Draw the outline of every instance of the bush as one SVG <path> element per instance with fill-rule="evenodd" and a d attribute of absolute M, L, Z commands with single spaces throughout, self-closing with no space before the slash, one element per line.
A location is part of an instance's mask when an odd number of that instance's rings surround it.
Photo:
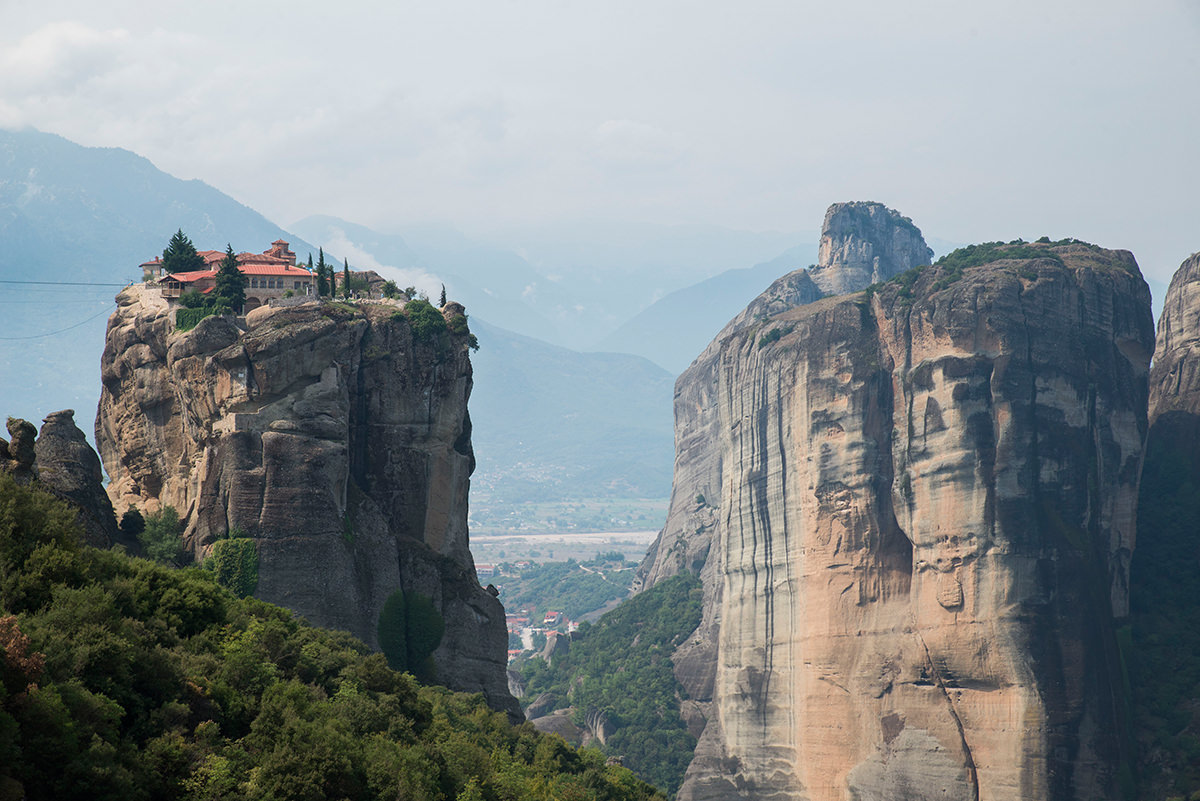
<path fill-rule="evenodd" d="M 376 625 L 381 649 L 393 669 L 410 671 L 419 679 L 427 683 L 435 680 L 436 671 L 432 659 L 432 654 L 440 644 L 444 633 L 444 620 L 429 596 L 414 592 L 408 593 L 398 590 L 387 598 Z"/>
<path fill-rule="evenodd" d="M 403 311 L 413 332 L 414 340 L 420 342 L 429 342 L 436 341 L 439 336 L 447 330 L 447 324 L 441 313 L 426 300 L 418 298 L 410 301 L 405 305 Z"/>
<path fill-rule="evenodd" d="M 203 565 L 214 572 L 218 583 L 227 588 L 240 597 L 246 597 L 254 594 L 258 581 L 258 560 L 256 544 L 253 539 L 245 537 L 233 537 L 219 540 L 214 545 L 210 556 Z"/>
<path fill-rule="evenodd" d="M 184 307 L 176 310 L 176 329 L 182 331 L 187 331 L 191 330 L 203 319 L 217 313 L 216 309 L 205 307 L 198 307 L 194 308 Z"/>
<path fill-rule="evenodd" d="M 164 505 L 159 512 L 145 517 L 143 531 L 137 536 L 148 558 L 161 564 L 170 565 L 177 565 L 182 561 L 183 547 L 181 536 L 182 529 L 181 522 L 176 510 L 168 505 Z"/>
<path fill-rule="evenodd" d="M 122 516 L 119 525 L 120 530 L 127 536 L 137 538 L 143 533 L 146 527 L 146 522 L 140 511 L 136 507 L 130 506 Z"/>
<path fill-rule="evenodd" d="M 198 291 L 194 290 L 183 292 L 179 298 L 179 302 L 183 307 L 192 309 L 205 307 L 206 303 L 205 296 Z"/>

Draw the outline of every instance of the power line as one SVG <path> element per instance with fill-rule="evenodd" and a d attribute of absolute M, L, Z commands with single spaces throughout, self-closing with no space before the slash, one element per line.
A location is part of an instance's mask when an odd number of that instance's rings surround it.
<path fill-rule="evenodd" d="M 106 286 L 110 287 L 115 286 L 122 287 L 131 286 L 133 282 L 119 283 L 89 282 L 69 282 L 47 281 L 36 281 L 14 280 L 0 279 L 0 284 L 44 285 L 59 286 Z"/>
<path fill-rule="evenodd" d="M 94 319 L 102 314 L 108 313 L 110 309 L 106 308 L 95 314 L 80 322 L 62 329 L 42 334 L 17 337 L 0 337 L 0 341 L 9 341 L 28 340 L 42 338 L 56 335 L 79 327 Z"/>

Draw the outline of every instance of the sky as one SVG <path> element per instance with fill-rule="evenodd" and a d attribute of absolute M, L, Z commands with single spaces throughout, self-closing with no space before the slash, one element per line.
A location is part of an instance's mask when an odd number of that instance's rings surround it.
<path fill-rule="evenodd" d="M 815 231 L 831 201 L 879 200 L 909 215 L 928 236 L 958 242 L 1070 236 L 1133 251 L 1151 281 L 1165 282 L 1183 259 L 1199 248 L 1200 6 L 1195 0 L 940 2 L 711 2 L 707 0 L 442 0 L 436 3 L 282 0 L 212 0 L 202 3 L 126 0 L 0 0 L 0 128 L 31 126 L 91 146 L 126 147 L 180 178 L 200 178 L 285 226 L 310 214 L 330 214 L 383 230 L 412 222 L 449 222 L 476 233 L 596 221 L 715 225 L 754 231 Z"/>

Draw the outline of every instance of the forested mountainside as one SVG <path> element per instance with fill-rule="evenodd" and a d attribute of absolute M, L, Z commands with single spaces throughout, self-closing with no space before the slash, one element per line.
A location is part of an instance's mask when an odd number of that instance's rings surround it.
<path fill-rule="evenodd" d="M 350 799 L 618 799 L 626 801 L 664 797 L 597 751 L 577 751 L 525 724 L 514 727 L 479 695 L 455 694 L 440 687 L 422 687 L 349 634 L 314 628 L 280 607 L 229 593 L 203 568 L 175 570 L 82 544 L 76 510 L 6 470 L 0 473 L 0 797 L 18 799 Z"/>

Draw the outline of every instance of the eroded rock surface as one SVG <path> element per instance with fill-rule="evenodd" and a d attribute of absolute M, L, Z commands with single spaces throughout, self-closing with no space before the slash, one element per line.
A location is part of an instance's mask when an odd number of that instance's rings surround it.
<path fill-rule="evenodd" d="M 478 585 L 468 544 L 467 493 L 474 462 L 467 403 L 472 381 L 465 335 L 447 335 L 419 342 L 396 304 L 311 304 L 253 311 L 243 332 L 229 318 L 209 317 L 189 332 L 177 332 L 165 303 L 137 286 L 122 292 L 108 328 L 96 438 L 111 481 L 109 492 L 118 509 L 131 504 L 149 512 L 169 503 L 186 520 L 185 545 L 198 558 L 206 555 L 217 538 L 238 532 L 256 540 L 260 560 L 257 596 L 293 609 L 318 625 L 347 630 L 375 645 L 378 616 L 388 595 L 400 589 L 429 596 L 445 619 L 445 635 L 434 655 L 439 680 L 454 689 L 483 692 L 493 706 L 520 715 L 505 676 L 507 641 L 502 605 Z"/>
<path fill-rule="evenodd" d="M 676 672 L 706 723 L 680 799 L 1073 799 L 1120 798 L 1117 772 L 1125 761 L 1117 690 L 1121 682 L 1113 622 L 1128 612 L 1128 568 L 1134 537 L 1138 474 L 1146 425 L 1147 377 L 1153 337 L 1148 290 L 1131 255 L 1081 244 L 1037 245 L 1041 258 L 1006 259 L 954 271 L 928 267 L 910 283 L 894 282 L 873 293 L 824 299 L 726 329 L 676 384 L 677 473 L 668 522 L 639 573 L 643 587 L 682 570 L 698 571 L 705 583 L 704 622 L 676 655 Z"/>
<path fill-rule="evenodd" d="M 1200 252 L 1185 260 L 1170 282 L 1159 321 L 1154 362 L 1150 377 L 1150 415 L 1152 424 L 1161 429 L 1172 428 L 1171 436 L 1181 437 L 1190 442 L 1200 441 Z"/>
<path fill-rule="evenodd" d="M 873 202 L 850 202 L 832 204 L 826 214 L 819 243 L 818 261 L 811 273 L 812 280 L 826 294 L 841 294 L 858 291 L 872 284 L 883 282 L 914 267 L 931 264 L 933 252 L 926 244 L 919 229 L 906 217 L 882 204 Z"/>
<path fill-rule="evenodd" d="M 105 549 L 117 543 L 137 550 L 141 547 L 135 541 L 124 538 L 118 528 L 112 505 L 105 491 L 99 458 L 87 442 L 84 433 L 74 425 L 74 411 L 69 409 L 52 413 L 45 418 L 40 434 L 33 424 L 18 418 L 7 418 L 7 427 L 11 440 L 0 439 L 0 471 L 9 472 L 22 482 L 32 482 L 69 503 L 75 510 L 77 520 L 86 544 Z"/>

